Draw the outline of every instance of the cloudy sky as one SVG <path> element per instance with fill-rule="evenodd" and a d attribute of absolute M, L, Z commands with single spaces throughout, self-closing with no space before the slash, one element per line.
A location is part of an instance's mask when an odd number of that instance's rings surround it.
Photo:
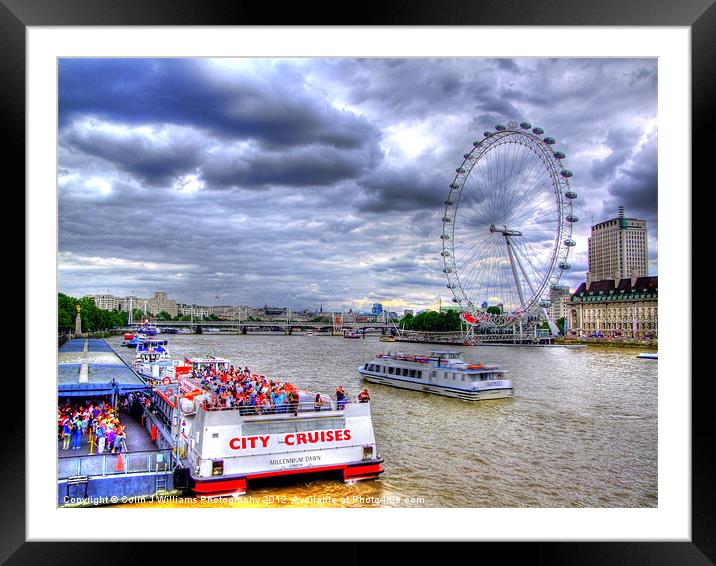
<path fill-rule="evenodd" d="M 574 289 L 584 279 L 590 225 L 616 216 L 617 206 L 625 206 L 627 216 L 648 220 L 651 274 L 657 274 L 657 62 L 652 59 L 316 59 L 61 59 L 59 66 L 59 291 L 75 296 L 96 293 L 148 296 L 163 289 L 181 303 L 288 306 L 293 308 L 366 309 L 376 301 L 396 309 L 434 307 L 451 299 L 440 255 L 444 203 L 457 168 L 482 132 L 508 120 L 529 121 L 557 140 L 554 147 L 568 155 L 564 163 L 574 174 L 569 183 L 580 196 L 574 203 L 576 246 L 570 256 L 571 269 L 562 279 Z"/>

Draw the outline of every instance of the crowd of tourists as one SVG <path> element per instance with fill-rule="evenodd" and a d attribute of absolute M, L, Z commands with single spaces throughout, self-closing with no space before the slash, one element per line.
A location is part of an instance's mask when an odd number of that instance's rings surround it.
<path fill-rule="evenodd" d="M 227 370 L 217 370 L 213 365 L 201 372 L 192 371 L 191 377 L 203 387 L 210 395 L 206 403 L 207 409 L 228 409 L 237 408 L 244 414 L 268 414 L 290 412 L 295 412 L 308 401 L 300 399 L 299 392 L 294 384 L 275 380 L 252 372 L 249 368 L 236 368 L 232 365 Z M 331 400 L 327 397 L 317 393 L 313 404 L 315 410 L 331 410 Z M 336 391 L 336 406 L 340 411 L 349 401 L 341 385 Z M 368 392 L 365 390 L 359 395 L 358 402 L 365 402 L 369 400 Z"/>
<path fill-rule="evenodd" d="M 89 444 L 89 450 L 100 454 L 106 452 L 117 453 L 126 451 L 126 433 L 120 421 L 119 416 L 112 405 L 104 400 L 88 400 L 81 403 L 73 403 L 68 400 L 59 404 L 58 409 L 58 435 L 62 442 L 62 450 L 80 450 L 83 445 Z"/>

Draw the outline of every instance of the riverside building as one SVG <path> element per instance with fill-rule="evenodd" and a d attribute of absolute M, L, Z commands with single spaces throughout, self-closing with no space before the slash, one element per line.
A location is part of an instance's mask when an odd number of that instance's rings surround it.
<path fill-rule="evenodd" d="M 623 278 L 644 277 L 648 276 L 648 245 L 646 220 L 624 217 L 624 207 L 618 207 L 618 217 L 602 222 L 591 227 L 591 236 L 588 240 L 588 256 L 589 270 L 586 277 L 587 282 L 605 280 L 615 278 Z"/>
<path fill-rule="evenodd" d="M 582 283 L 571 297 L 569 312 L 569 323 L 570 333 L 580 336 L 594 336 L 649 339 L 658 337 L 658 276 L 647 277 L 617 278 Z"/>
<path fill-rule="evenodd" d="M 551 320 L 555 322 L 560 319 L 568 317 L 571 294 L 569 287 L 564 285 L 555 285 L 550 288 L 549 298 L 550 304 L 548 309 L 548 313 Z"/>

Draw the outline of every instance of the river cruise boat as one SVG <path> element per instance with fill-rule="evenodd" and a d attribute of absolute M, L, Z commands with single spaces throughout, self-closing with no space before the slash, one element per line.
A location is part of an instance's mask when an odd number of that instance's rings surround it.
<path fill-rule="evenodd" d="M 344 337 L 350 339 L 358 339 L 362 338 L 362 336 L 360 332 L 354 330 L 344 334 Z"/>
<path fill-rule="evenodd" d="M 167 340 L 151 339 L 147 338 L 137 342 L 135 357 L 132 364 L 132 369 L 139 375 L 147 380 L 160 380 L 168 376 L 173 376 L 176 363 L 172 361 L 166 346 Z"/>
<path fill-rule="evenodd" d="M 304 479 L 308 476 L 337 476 L 346 481 L 376 479 L 383 470 L 383 459 L 378 452 L 372 423 L 370 402 L 347 401 L 340 404 L 326 395 L 297 389 L 297 403 L 264 407 L 247 406 L 219 407 L 214 404 L 213 393 L 185 367 L 179 371 L 168 387 L 159 386 L 156 391 L 161 397 L 165 410 L 172 411 L 179 407 L 181 422 L 179 441 L 180 467 L 175 471 L 174 486 L 201 496 L 239 495 L 246 492 L 252 481 L 284 476 Z M 189 360 L 191 367 L 209 369 L 218 372 L 228 367 L 229 361 L 217 358 L 196 358 Z M 321 397 L 321 404 L 316 404 L 316 395 Z"/>
<path fill-rule="evenodd" d="M 424 356 L 399 353 L 378 354 L 375 358 L 357 369 L 365 381 L 472 401 L 512 397 L 514 393 L 512 380 L 505 378 L 506 370 L 494 365 L 471 364 L 462 360 L 458 351 L 433 351 Z"/>
<path fill-rule="evenodd" d="M 658 361 L 658 353 L 641 353 L 636 357 L 643 359 L 657 359 Z"/>

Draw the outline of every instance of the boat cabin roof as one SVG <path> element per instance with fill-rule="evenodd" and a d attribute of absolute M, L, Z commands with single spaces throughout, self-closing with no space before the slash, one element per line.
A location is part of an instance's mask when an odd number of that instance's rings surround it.
<path fill-rule="evenodd" d="M 436 350 L 429 353 L 428 357 L 433 358 L 461 359 L 461 353 L 457 351 L 443 350 Z"/>

